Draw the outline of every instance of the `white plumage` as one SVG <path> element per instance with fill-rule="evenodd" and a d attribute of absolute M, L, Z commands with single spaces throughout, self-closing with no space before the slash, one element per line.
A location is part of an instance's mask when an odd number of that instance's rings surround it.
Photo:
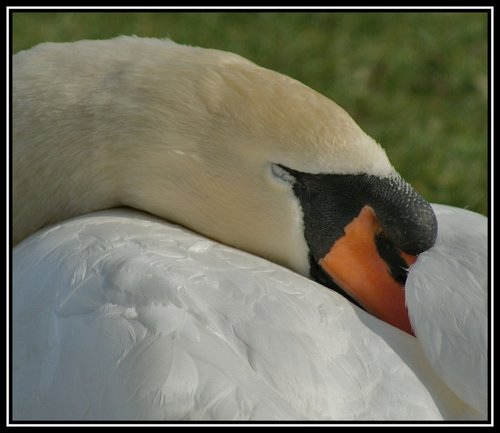
<path fill-rule="evenodd" d="M 423 352 L 418 340 L 360 310 L 338 294 L 295 273 L 263 259 L 204 238 L 145 214 L 128 210 L 107 211 L 80 217 L 43 230 L 16 246 L 13 256 L 13 419 L 173 420 L 185 419 L 378 420 L 425 420 L 485 418 L 486 414 L 486 321 L 485 218 L 476 214 L 436 205 L 440 228 L 438 244 L 420 257 L 410 272 L 407 285 L 411 318 L 414 298 L 423 301 L 421 310 L 432 314 L 431 337 L 420 326 L 415 329 L 424 346 Z M 449 318 L 434 313 L 425 298 L 431 294 L 433 307 L 440 301 L 462 316 L 464 310 L 481 316 L 475 321 L 453 322 L 467 327 L 465 337 L 445 331 Z M 456 376 L 472 379 L 464 398 L 480 412 L 462 402 L 440 379 L 443 375 L 453 389 Z M 478 296 L 471 306 L 450 301 L 450 291 L 465 298 Z M 472 236 L 457 235 L 456 218 L 467 218 L 457 228 L 465 228 Z M 438 370 L 436 375 L 426 360 L 424 352 Z M 448 351 L 458 343 L 458 354 Z"/>
<path fill-rule="evenodd" d="M 469 211 L 442 205 L 434 208 L 440 224 L 436 244 L 432 250 L 422 253 L 409 274 L 406 287 L 406 298 L 411 319 L 416 335 L 433 367 L 439 375 L 464 401 L 485 413 L 488 403 L 488 329 L 487 325 L 488 311 L 488 251 L 487 220 L 485 216 Z"/>

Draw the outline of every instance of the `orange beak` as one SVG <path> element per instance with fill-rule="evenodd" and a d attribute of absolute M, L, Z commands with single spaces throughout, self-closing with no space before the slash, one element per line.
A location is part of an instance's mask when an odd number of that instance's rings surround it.
<path fill-rule="evenodd" d="M 345 227 L 345 235 L 336 241 L 330 250 L 320 261 L 320 265 L 333 281 L 370 313 L 408 333 L 414 335 L 406 308 L 404 287 L 393 278 L 386 262 L 380 257 L 375 242 L 375 236 L 383 231 L 373 210 L 370 206 L 364 206 L 357 217 Z M 398 252 L 408 267 L 415 262 L 416 257 L 402 252 Z"/>

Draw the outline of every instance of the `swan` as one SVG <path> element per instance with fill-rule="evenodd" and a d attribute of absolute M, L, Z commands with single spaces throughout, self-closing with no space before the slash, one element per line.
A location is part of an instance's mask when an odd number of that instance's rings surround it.
<path fill-rule="evenodd" d="M 439 262 L 455 262 L 453 240 L 447 252 L 440 244 L 442 236 L 456 240 L 455 229 L 438 229 L 439 214 L 457 216 L 457 210 L 436 211 L 398 175 L 381 146 L 363 132 L 342 108 L 292 78 L 264 69 L 232 53 L 179 45 L 173 41 L 121 36 L 112 40 L 43 44 L 13 56 L 13 290 L 13 414 L 16 419 L 483 419 L 487 417 L 487 283 L 474 280 L 471 295 L 465 276 L 458 281 L 458 296 L 452 304 L 441 298 L 446 315 L 432 296 L 440 297 L 442 280 L 428 280 L 428 269 L 440 272 Z M 476 228 L 468 239 L 476 245 L 475 268 L 452 267 L 452 274 L 473 277 L 485 270 L 486 218 L 473 214 Z M 465 357 L 456 345 L 464 343 L 470 348 Z M 125 206 L 138 210 L 105 210 Z M 457 322 L 458 313 L 468 318 Z"/>

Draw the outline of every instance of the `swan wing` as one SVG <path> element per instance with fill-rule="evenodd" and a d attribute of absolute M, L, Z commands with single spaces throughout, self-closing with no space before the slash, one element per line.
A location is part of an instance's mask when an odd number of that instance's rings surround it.
<path fill-rule="evenodd" d="M 487 218 L 474 212 L 444 205 L 432 204 L 438 220 L 438 237 L 434 247 L 420 255 L 416 263 L 411 267 L 406 284 L 406 296 L 409 313 L 414 330 L 428 359 L 438 374 L 460 398 L 486 416 L 488 403 L 488 257 Z"/>

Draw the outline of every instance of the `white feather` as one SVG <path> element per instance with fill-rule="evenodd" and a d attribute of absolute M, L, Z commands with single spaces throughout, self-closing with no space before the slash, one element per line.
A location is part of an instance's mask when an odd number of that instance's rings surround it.
<path fill-rule="evenodd" d="M 194 419 L 306 420 L 311 419 L 344 420 L 429 420 L 477 418 L 481 415 L 458 399 L 430 368 L 417 340 L 355 307 L 338 294 L 295 273 L 263 259 L 204 238 L 136 211 L 114 210 L 83 216 L 43 230 L 22 242 L 13 252 L 13 419 L 167 420 Z"/>
<path fill-rule="evenodd" d="M 487 266 L 488 258 L 487 217 L 473 212 L 444 205 L 432 205 L 439 222 L 438 238 L 433 248 L 421 254 L 409 273 L 406 286 L 406 297 L 410 318 L 417 337 L 432 365 L 442 379 L 467 403 L 486 415 L 488 403 L 488 274 Z"/>

